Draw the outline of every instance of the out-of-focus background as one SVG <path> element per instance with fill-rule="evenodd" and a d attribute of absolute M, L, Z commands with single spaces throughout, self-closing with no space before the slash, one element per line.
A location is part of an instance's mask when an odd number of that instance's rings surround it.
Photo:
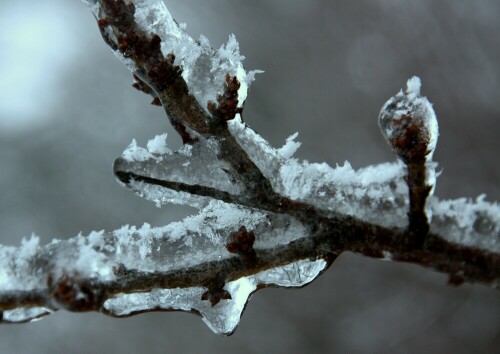
<path fill-rule="evenodd" d="M 421 0 L 417 1 L 383 0 L 334 1 L 320 0 L 167 0 L 167 4 L 178 21 L 187 23 L 191 35 L 205 34 L 216 47 L 235 32 L 246 60 L 246 67 L 265 70 L 252 87 L 245 113 L 246 122 L 276 146 L 282 145 L 286 137 L 298 130 L 303 145 L 297 157 L 333 165 L 348 160 L 355 168 L 395 159 L 378 131 L 377 116 L 381 105 L 401 88 L 412 74 L 422 77 L 424 94 L 433 102 L 440 123 L 440 138 L 435 158 L 443 170 L 437 185 L 437 194 L 443 198 L 474 197 L 486 192 L 488 200 L 500 200 L 500 143 L 500 2 L 496 0 Z M 0 1 L 0 243 L 17 246 L 23 237 L 35 232 L 44 242 L 101 229 L 112 230 L 126 224 L 142 225 L 145 221 L 156 226 L 180 219 L 191 210 L 174 206 L 159 209 L 116 184 L 111 171 L 112 162 L 134 137 L 141 143 L 167 130 L 173 146 L 181 144 L 160 108 L 149 105 L 150 98 L 130 88 L 131 75 L 104 45 L 90 11 L 79 0 Z M 361 353 L 442 353 L 493 352 L 500 348 L 500 293 L 482 286 L 465 285 L 457 289 L 446 286 L 446 277 L 415 266 L 381 262 L 344 253 L 327 273 L 303 290 L 268 289 L 257 293 L 251 301 L 236 333 L 228 338 L 216 336 L 195 316 L 176 313 L 159 313 L 118 320 L 95 314 L 74 314 L 61 312 L 33 324 L 0 327 L 0 353 L 110 353 L 159 352 L 318 353 L 336 352 Z"/>

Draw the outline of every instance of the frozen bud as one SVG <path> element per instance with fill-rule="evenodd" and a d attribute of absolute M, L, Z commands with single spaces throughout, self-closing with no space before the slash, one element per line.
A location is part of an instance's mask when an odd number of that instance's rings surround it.
<path fill-rule="evenodd" d="M 401 91 L 386 102 L 379 115 L 379 125 L 384 136 L 393 150 L 406 164 L 426 161 L 430 161 L 436 146 L 438 135 L 438 125 L 435 113 L 430 102 L 426 98 L 420 95 L 421 79 L 415 76 L 407 81 L 407 87 L 405 92 Z"/>

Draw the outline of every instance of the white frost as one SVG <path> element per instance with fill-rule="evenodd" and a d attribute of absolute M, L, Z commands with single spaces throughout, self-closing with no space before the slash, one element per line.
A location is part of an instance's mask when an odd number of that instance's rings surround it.
<path fill-rule="evenodd" d="M 216 102 L 217 95 L 224 92 L 226 74 L 237 77 L 241 85 L 239 92 L 239 104 L 240 108 L 246 99 L 249 87 L 255 76 L 259 71 L 246 71 L 243 66 L 244 57 L 240 54 L 239 45 L 234 35 L 230 35 L 227 43 L 222 45 L 218 50 L 212 48 L 207 38 L 201 35 L 197 41 L 185 32 L 185 26 L 181 26 L 175 21 L 162 0 L 130 0 L 135 6 L 135 20 L 140 28 L 149 33 L 157 34 L 162 40 L 161 49 L 165 57 L 171 53 L 175 54 L 175 64 L 182 67 L 182 75 L 188 86 L 190 91 L 196 98 L 202 107 L 208 112 L 207 106 L 210 101 Z M 87 4 L 98 19 L 102 19 L 104 15 L 99 7 L 98 0 L 82 0 Z M 138 73 L 134 63 L 126 58 L 116 50 L 115 55 L 134 72 Z"/>
<path fill-rule="evenodd" d="M 228 123 L 229 130 L 251 159 L 259 168 L 265 177 L 269 179 L 275 191 L 294 200 L 301 200 L 322 209 L 354 216 L 362 220 L 390 227 L 396 226 L 403 227 L 407 220 L 406 210 L 408 205 L 407 186 L 405 181 L 406 169 L 402 163 L 386 163 L 358 170 L 354 170 L 348 162 L 334 168 L 324 163 L 310 163 L 306 161 L 299 161 L 291 157 L 300 143 L 295 141 L 296 135 L 292 135 L 281 149 L 275 149 L 265 140 L 242 122 L 239 116 Z"/>
<path fill-rule="evenodd" d="M 436 198 L 432 198 L 429 202 L 433 217 L 431 225 L 431 230 L 441 235 L 451 242 L 485 249 L 495 252 L 500 252 L 500 205 L 497 203 L 490 203 L 485 201 L 485 195 L 481 195 L 474 201 L 463 198 L 455 200 L 445 200 L 441 201 Z"/>
<path fill-rule="evenodd" d="M 50 314 L 54 312 L 49 309 L 41 307 L 34 307 L 32 308 L 19 308 L 11 310 L 3 311 L 3 316 L 2 321 L 9 323 L 16 323 L 33 322 L 41 319 Z"/>
<path fill-rule="evenodd" d="M 138 146 L 136 141 L 134 138 L 131 143 L 123 153 L 122 155 L 124 159 L 131 162 L 132 161 L 145 161 L 154 157 L 153 156 L 148 150 Z"/>
<path fill-rule="evenodd" d="M 383 106 L 379 115 L 379 125 L 382 133 L 393 149 L 391 142 L 397 135 L 403 133 L 404 124 L 408 124 L 409 118 L 419 128 L 421 137 L 424 137 L 427 145 L 427 160 L 431 161 L 436 147 L 439 133 L 437 118 L 432 105 L 426 97 L 421 96 L 421 81 L 419 77 L 415 76 L 407 80 L 407 88 L 404 94 L 402 90 L 394 96 L 389 99 Z"/>

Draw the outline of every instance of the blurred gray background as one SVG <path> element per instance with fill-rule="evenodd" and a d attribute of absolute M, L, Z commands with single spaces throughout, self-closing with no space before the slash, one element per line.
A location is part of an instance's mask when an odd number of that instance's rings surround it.
<path fill-rule="evenodd" d="M 236 33 L 248 68 L 266 70 L 252 86 L 244 119 L 275 146 L 281 146 L 285 138 L 297 130 L 303 145 L 297 156 L 316 162 L 341 163 L 347 159 L 355 168 L 395 159 L 378 130 L 377 117 L 381 105 L 415 74 L 423 79 L 423 92 L 434 104 L 440 124 L 440 138 L 435 158 L 444 171 L 437 184 L 437 194 L 443 198 L 474 197 L 486 192 L 488 200 L 500 200 L 499 176 L 500 100 L 500 0 L 360 0 L 356 1 L 296 0 L 168 0 L 169 9 L 180 22 L 186 22 L 191 35 L 205 34 L 216 47 L 226 40 L 229 33 Z M 155 135 L 168 130 L 172 146 L 180 145 L 161 109 L 149 105 L 150 98 L 131 88 L 131 75 L 104 45 L 90 11 L 77 0 L 0 0 L 0 239 L 2 244 L 19 245 L 21 238 L 35 232 L 44 242 L 100 229 L 112 230 L 125 224 L 142 225 L 145 221 L 156 226 L 180 219 L 192 210 L 175 206 L 159 209 L 119 186 L 111 173 L 112 162 L 134 137 L 142 144 Z M 230 338 L 215 336 L 196 316 L 176 313 L 159 313 L 118 320 L 95 314 L 58 313 L 39 322 L 26 325 L 0 327 L 0 353 L 133 353 L 228 352 L 249 353 L 420 353 L 492 353 L 500 348 L 500 293 L 482 286 L 465 285 L 457 289 L 446 286 L 446 277 L 415 266 L 381 262 L 344 253 L 327 273 L 303 290 L 264 290 L 254 295 L 236 333 Z"/>

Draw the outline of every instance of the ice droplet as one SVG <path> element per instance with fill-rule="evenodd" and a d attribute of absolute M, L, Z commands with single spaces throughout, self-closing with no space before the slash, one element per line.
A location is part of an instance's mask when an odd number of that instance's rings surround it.
<path fill-rule="evenodd" d="M 31 308 L 19 308 L 11 310 L 3 311 L 3 315 L 0 322 L 11 323 L 18 323 L 33 322 L 41 319 L 46 316 L 50 315 L 53 311 L 47 308 L 41 307 L 33 307 Z"/>
<path fill-rule="evenodd" d="M 104 302 L 105 309 L 116 316 L 127 316 L 132 314 L 160 309 L 184 311 L 189 312 L 193 311 L 201 315 L 204 321 L 216 334 L 229 335 L 233 333 L 239 324 L 241 316 L 252 293 L 256 291 L 259 285 L 273 285 L 283 287 L 301 287 L 314 280 L 327 266 L 327 261 L 321 259 L 313 261 L 302 260 L 295 263 L 265 271 L 254 276 L 244 277 L 226 284 L 223 288 L 232 295 L 230 300 L 222 300 L 213 307 L 209 301 L 202 300 L 202 296 L 206 289 L 201 287 L 168 289 L 156 289 L 147 293 L 121 294 Z"/>

